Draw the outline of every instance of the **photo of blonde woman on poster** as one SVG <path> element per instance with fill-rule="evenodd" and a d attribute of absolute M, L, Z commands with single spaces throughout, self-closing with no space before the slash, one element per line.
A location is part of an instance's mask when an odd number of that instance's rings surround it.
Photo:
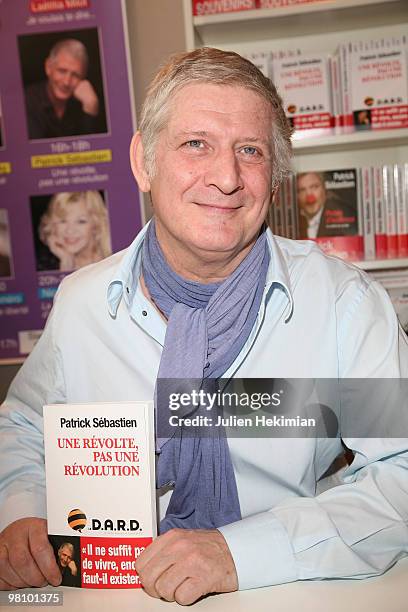
<path fill-rule="evenodd" d="M 37 230 L 39 240 L 43 248 L 37 248 L 37 271 L 48 270 L 72 271 L 105 258 L 112 253 L 110 238 L 108 213 L 104 200 L 98 191 L 89 190 L 81 192 L 62 192 L 53 195 L 44 211 L 39 219 Z"/>

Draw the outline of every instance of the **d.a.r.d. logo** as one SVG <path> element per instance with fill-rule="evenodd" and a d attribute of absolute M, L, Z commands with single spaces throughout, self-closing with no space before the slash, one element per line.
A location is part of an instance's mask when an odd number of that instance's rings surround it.
<path fill-rule="evenodd" d="M 69 512 L 67 521 L 69 526 L 76 531 L 82 532 L 87 523 L 87 519 L 86 515 L 82 510 L 78 509 L 74 509 Z"/>

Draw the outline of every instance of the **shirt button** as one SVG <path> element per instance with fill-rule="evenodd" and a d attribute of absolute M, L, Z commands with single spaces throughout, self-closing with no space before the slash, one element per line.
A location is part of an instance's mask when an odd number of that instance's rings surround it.
<path fill-rule="evenodd" d="M 143 309 L 142 314 L 145 318 L 146 317 L 148 313 L 146 312 L 148 311 L 144 310 Z"/>
<path fill-rule="evenodd" d="M 129 295 L 130 291 L 129 287 L 126 287 L 126 291 Z"/>

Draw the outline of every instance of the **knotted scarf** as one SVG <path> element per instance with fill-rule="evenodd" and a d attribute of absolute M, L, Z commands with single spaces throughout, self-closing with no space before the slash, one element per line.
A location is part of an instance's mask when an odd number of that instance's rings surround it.
<path fill-rule="evenodd" d="M 145 283 L 152 299 L 168 320 L 163 350 L 157 379 L 197 379 L 214 390 L 214 381 L 224 374 L 236 359 L 248 338 L 256 320 L 261 303 L 270 256 L 263 230 L 249 253 L 231 275 L 222 282 L 205 284 L 184 279 L 172 270 L 166 260 L 157 239 L 154 220 L 150 224 L 144 239 L 142 258 L 142 270 Z M 241 515 L 236 483 L 224 427 L 210 427 L 206 435 L 185 434 L 182 425 L 176 435 L 165 424 L 169 419 L 169 402 L 161 402 L 156 385 L 156 431 L 160 431 L 159 438 L 157 477 L 157 486 L 174 485 L 166 515 L 159 526 L 161 534 L 174 527 L 191 528 L 216 528 L 241 519 Z M 198 406 L 193 416 L 204 414 L 205 408 Z"/>

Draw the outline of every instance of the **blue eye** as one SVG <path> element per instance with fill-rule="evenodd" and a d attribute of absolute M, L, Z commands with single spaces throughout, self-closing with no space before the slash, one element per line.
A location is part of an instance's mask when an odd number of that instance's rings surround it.
<path fill-rule="evenodd" d="M 201 140 L 191 140 L 186 143 L 189 147 L 194 148 L 200 148 L 202 145 L 203 144 Z"/>
<path fill-rule="evenodd" d="M 247 146 L 243 148 L 243 151 L 247 154 L 252 156 L 258 153 L 257 149 L 255 147 L 249 146 Z"/>

